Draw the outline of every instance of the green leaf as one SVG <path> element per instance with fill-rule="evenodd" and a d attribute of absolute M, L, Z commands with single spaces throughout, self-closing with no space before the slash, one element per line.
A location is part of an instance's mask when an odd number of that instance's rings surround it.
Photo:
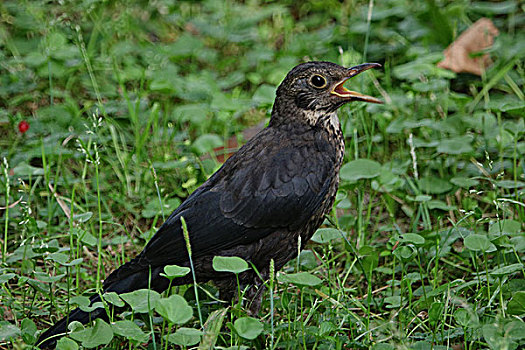
<path fill-rule="evenodd" d="M 139 326 L 134 322 L 130 320 L 121 320 L 115 322 L 111 324 L 111 327 L 114 333 L 114 334 L 122 336 L 128 339 L 134 340 L 141 343 L 148 341 L 149 335 L 143 332 Z"/>
<path fill-rule="evenodd" d="M 118 307 L 123 307 L 125 304 L 123 300 L 119 297 L 117 293 L 113 292 L 107 292 L 103 294 L 103 296 L 104 300 L 109 303 Z"/>
<path fill-rule="evenodd" d="M 70 304 L 74 305 L 78 305 L 78 306 L 82 311 L 87 312 L 91 312 L 96 309 L 99 308 L 103 308 L 104 306 L 102 302 L 96 302 L 91 305 L 91 302 L 89 298 L 85 296 L 79 295 L 80 296 L 75 296 L 70 299 Z"/>
<path fill-rule="evenodd" d="M 417 202 L 427 202 L 431 200 L 432 198 L 432 196 L 426 195 L 417 195 L 413 200 Z"/>
<path fill-rule="evenodd" d="M 78 237 L 83 244 L 90 246 L 94 246 L 97 244 L 98 240 L 86 230 L 82 229 L 78 227 L 74 227 L 71 231 L 71 235 L 75 236 L 73 237 Z"/>
<path fill-rule="evenodd" d="M 304 249 L 306 250 L 302 250 L 299 256 L 300 265 L 306 269 L 306 270 L 310 270 L 316 267 L 317 267 L 317 260 L 314 253 L 310 250 Z"/>
<path fill-rule="evenodd" d="M 372 184 L 373 189 L 378 191 L 385 192 L 391 192 L 398 188 L 402 186 L 404 181 L 396 174 L 389 164 L 384 164 L 381 169 L 381 172 L 377 180 L 377 184 L 374 180 Z"/>
<path fill-rule="evenodd" d="M 489 232 L 491 234 L 498 235 L 507 234 L 505 235 L 510 235 L 518 233 L 521 229 L 521 223 L 517 221 L 510 219 L 505 219 L 490 223 Z"/>
<path fill-rule="evenodd" d="M 412 84 L 412 89 L 419 92 L 426 92 L 443 90 L 448 87 L 449 84 L 448 80 L 440 79 L 434 79 L 429 81 L 423 82 L 416 82 Z"/>
<path fill-rule="evenodd" d="M 513 248 L 518 252 L 525 252 L 525 236 L 515 236 L 517 237 L 512 237 L 510 240 L 510 242 Z"/>
<path fill-rule="evenodd" d="M 413 81 L 417 80 L 422 76 L 439 76 L 447 78 L 451 78 L 456 77 L 454 73 L 437 67 L 432 63 L 418 61 L 414 61 L 402 65 L 398 65 L 393 68 L 393 74 L 399 79 L 411 80 Z"/>
<path fill-rule="evenodd" d="M 188 104 L 186 105 L 182 105 L 175 107 L 172 113 L 173 117 L 181 122 L 189 122 L 194 124 L 198 124 L 203 123 L 206 119 L 206 117 L 209 112 L 209 106 L 206 104 Z"/>
<path fill-rule="evenodd" d="M 404 262 L 410 261 L 416 254 L 416 251 L 414 247 L 410 246 L 406 246 L 404 245 L 394 250 L 394 256 L 395 256 L 399 259 Z"/>
<path fill-rule="evenodd" d="M 152 91 L 169 94 L 174 94 L 177 90 L 173 80 L 166 77 L 160 76 L 153 78 L 149 85 L 149 89 Z"/>
<path fill-rule="evenodd" d="M 428 177 L 423 177 L 418 180 L 419 189 L 424 193 L 433 194 L 441 194 L 449 191 L 452 189 L 452 185 L 447 181 L 443 179 L 432 176 L 426 176 Z"/>
<path fill-rule="evenodd" d="M 203 332 L 199 330 L 191 328 L 181 327 L 175 333 L 168 335 L 168 341 L 177 345 L 184 346 L 191 346 L 197 344 L 200 340 Z"/>
<path fill-rule="evenodd" d="M 521 188 L 525 187 L 525 182 L 520 181 L 506 180 L 502 180 L 498 181 L 495 181 L 494 184 L 498 187 L 509 189 Z"/>
<path fill-rule="evenodd" d="M 78 295 L 73 297 L 69 300 L 69 304 L 72 305 L 76 305 L 79 307 L 89 307 L 90 305 L 90 300 L 88 297 L 80 295 Z"/>
<path fill-rule="evenodd" d="M 13 173 L 20 177 L 26 177 L 40 175 L 44 175 L 44 169 L 42 168 L 37 168 L 30 165 L 24 162 L 20 162 L 14 169 L 13 167 Z"/>
<path fill-rule="evenodd" d="M 85 329 L 84 325 L 81 322 L 77 321 L 72 321 L 68 324 L 67 328 L 69 331 L 74 332 L 80 331 Z"/>
<path fill-rule="evenodd" d="M 425 239 L 421 236 L 417 234 L 413 233 L 406 233 L 401 235 L 400 236 L 400 241 L 406 243 L 415 244 L 413 245 L 419 246 L 423 245 L 425 243 Z"/>
<path fill-rule="evenodd" d="M 230 272 L 238 274 L 245 271 L 249 269 L 249 265 L 246 261 L 239 257 L 234 257 L 236 256 L 231 257 L 215 256 L 212 263 L 214 270 L 220 272 Z"/>
<path fill-rule="evenodd" d="M 36 68 L 43 65 L 43 64 L 47 62 L 48 58 L 41 53 L 39 52 L 31 52 L 23 58 L 23 62 L 27 65 L 33 68 Z"/>
<path fill-rule="evenodd" d="M 361 259 L 361 262 L 364 273 L 371 278 L 373 271 L 377 268 L 379 260 L 379 255 L 375 248 L 367 245 L 363 245 L 359 250 L 359 255 Z"/>
<path fill-rule="evenodd" d="M 154 199 L 148 202 L 142 210 L 141 215 L 145 218 L 152 218 L 156 216 L 161 214 L 164 209 L 165 213 L 172 211 L 180 205 L 181 203 L 180 199 L 176 198 L 170 198 L 162 202 L 162 207 L 158 199 Z M 166 168 L 162 166 L 167 164 L 166 163 L 156 162 L 157 165 L 160 165 L 160 168 Z M 174 166 L 170 166 L 167 168 L 171 168 Z"/>
<path fill-rule="evenodd" d="M 505 320 L 498 321 L 500 322 L 485 324 L 482 328 L 482 334 L 485 340 L 489 345 L 491 349 L 499 350 L 500 349 L 517 349 L 519 345 L 515 342 L 525 339 L 525 323 L 520 320 L 509 321 Z"/>
<path fill-rule="evenodd" d="M 340 173 L 341 179 L 349 181 L 356 181 L 360 179 L 367 179 L 376 177 L 380 174 L 381 170 L 381 165 L 377 162 L 372 160 L 366 159 L 357 159 L 347 163 L 341 168 Z"/>
<path fill-rule="evenodd" d="M 499 109 L 503 112 L 517 112 L 525 109 L 525 101 L 517 101 L 515 100 L 511 102 L 506 102 L 501 105 Z M 512 124 L 516 127 L 508 131 L 517 132 L 523 132 L 524 130 L 524 123 L 523 119 L 520 119 L 515 123 Z"/>
<path fill-rule="evenodd" d="M 519 291 L 514 294 L 509 302 L 508 301 L 507 308 L 507 312 L 512 315 L 515 315 L 520 316 L 524 314 L 525 314 L 525 291 Z"/>
<path fill-rule="evenodd" d="M 81 258 L 75 259 L 68 263 L 67 260 L 68 262 L 70 255 L 59 252 L 49 254 L 45 259 L 49 259 L 63 266 L 72 266 L 80 264 L 83 260 L 83 258 Z"/>
<path fill-rule="evenodd" d="M 63 337 L 57 341 L 57 345 L 56 349 L 59 350 L 78 350 L 79 347 L 77 343 L 73 340 L 69 338 Z"/>
<path fill-rule="evenodd" d="M 93 247 L 96 246 L 97 242 L 97 238 L 87 231 L 84 231 L 84 233 L 81 237 L 80 239 L 83 244 Z"/>
<path fill-rule="evenodd" d="M 83 262 L 83 258 L 79 258 L 69 261 L 71 262 L 64 263 L 61 265 L 69 267 L 78 265 L 82 263 Z"/>
<path fill-rule="evenodd" d="M 252 317 L 244 317 L 237 319 L 234 323 L 234 327 L 237 333 L 242 337 L 246 339 L 252 340 L 256 338 L 263 330 L 263 324 L 259 320 Z"/>
<path fill-rule="evenodd" d="M 389 309 L 396 309 L 400 307 L 401 305 L 401 297 L 399 296 L 390 296 L 384 298 L 384 303 L 386 304 L 386 308 Z"/>
<path fill-rule="evenodd" d="M 444 308 L 444 304 L 441 302 L 434 302 L 428 310 L 429 322 L 432 326 L 434 326 L 438 323 L 442 316 Z"/>
<path fill-rule="evenodd" d="M 437 209 L 445 211 L 454 210 L 458 209 L 457 208 L 457 207 L 453 205 L 449 205 L 446 203 L 440 200 L 430 200 L 427 204 L 429 209 Z"/>
<path fill-rule="evenodd" d="M 512 1 L 491 2 L 481 1 L 473 2 L 469 4 L 469 11 L 472 11 L 480 13 L 486 16 L 489 15 L 498 15 L 515 13 L 518 5 L 516 1 Z"/>
<path fill-rule="evenodd" d="M 54 131 L 63 130 L 67 130 L 68 127 L 74 127 L 75 124 L 80 124 L 80 118 L 76 118 L 68 107 L 62 104 L 53 104 L 55 105 L 46 106 L 38 109 L 37 113 L 40 120 L 44 123 L 48 124 L 50 129 Z M 61 71 L 64 68 L 60 68 Z M 48 74 L 46 71 L 46 75 Z"/>
<path fill-rule="evenodd" d="M 35 271 L 34 274 L 35 278 L 41 281 L 42 282 L 46 282 L 50 283 L 59 281 L 62 278 L 66 275 L 65 273 L 63 274 L 53 276 L 47 273 L 45 273 L 41 271 Z"/>
<path fill-rule="evenodd" d="M 314 234 L 310 240 L 314 242 L 322 244 L 327 243 L 335 239 L 339 239 L 343 237 L 340 231 L 336 229 L 332 228 L 319 228 Z"/>
<path fill-rule="evenodd" d="M 444 304 L 440 302 L 434 302 L 429 309 L 428 313 L 429 319 L 429 323 L 433 326 L 435 326 L 441 318 L 443 313 L 444 308 Z"/>
<path fill-rule="evenodd" d="M 36 324 L 30 319 L 26 318 L 22 320 L 21 325 L 21 334 L 24 341 L 28 344 L 33 344 L 35 343 L 37 339 L 35 335 L 37 331 L 37 329 Z"/>
<path fill-rule="evenodd" d="M 338 327 L 331 322 L 326 321 L 322 321 L 321 324 L 319 328 L 318 334 L 322 336 L 326 336 L 338 329 Z"/>
<path fill-rule="evenodd" d="M 507 349 L 509 344 L 503 338 L 501 334 L 498 334 L 498 327 L 493 324 L 485 324 L 482 328 L 482 333 L 485 340 L 487 342 L 491 349 Z"/>
<path fill-rule="evenodd" d="M 476 186 L 479 184 L 479 181 L 475 179 L 466 178 L 462 177 L 455 177 L 451 179 L 450 178 L 450 182 L 457 186 L 467 189 L 471 187 Z"/>
<path fill-rule="evenodd" d="M 164 267 L 164 273 L 161 273 L 161 275 L 166 277 L 169 279 L 171 279 L 185 276 L 186 275 L 191 271 L 190 268 L 186 267 L 182 267 L 177 265 L 168 265 Z"/>
<path fill-rule="evenodd" d="M 17 277 L 18 276 L 14 273 L 2 273 L 4 274 L 0 275 L 0 284 L 6 283 L 6 282 L 15 277 Z"/>
<path fill-rule="evenodd" d="M 479 319 L 476 313 L 465 309 L 459 309 L 454 312 L 454 317 L 456 321 L 461 327 L 466 328 L 473 328 L 477 327 L 479 323 Z"/>
<path fill-rule="evenodd" d="M 285 274 L 281 274 L 278 276 L 278 280 L 283 283 L 291 283 L 300 286 L 315 286 L 321 284 L 322 280 L 315 276 L 307 272 L 297 272 L 299 273 Z"/>
<path fill-rule="evenodd" d="M 223 139 L 215 134 L 205 134 L 198 137 L 193 143 L 192 148 L 196 153 L 201 155 L 212 151 L 216 148 L 224 146 Z"/>
<path fill-rule="evenodd" d="M 179 37 L 177 39 L 174 43 L 170 44 L 166 49 L 168 49 L 170 54 L 175 58 L 180 57 L 187 57 L 193 55 L 204 46 L 203 41 L 197 36 L 192 35 L 188 32 L 183 34 Z"/>
<path fill-rule="evenodd" d="M 155 309 L 162 317 L 168 321 L 173 324 L 183 324 L 187 322 L 192 318 L 193 314 L 193 310 L 188 304 L 186 300 L 180 295 L 174 294 L 169 297 L 158 300 L 156 304 Z"/>
<path fill-rule="evenodd" d="M 474 251 L 491 252 L 496 250 L 495 244 L 491 243 L 487 236 L 479 234 L 472 234 L 464 239 L 464 244 L 468 249 Z"/>
<path fill-rule="evenodd" d="M 496 276 L 501 277 L 518 272 L 522 271 L 524 266 L 522 263 L 514 263 L 516 264 L 512 264 L 504 266 L 500 268 L 495 269 L 489 272 L 492 275 Z"/>
<path fill-rule="evenodd" d="M 81 223 L 87 222 L 93 215 L 93 213 L 89 211 L 84 213 L 78 214 L 74 214 L 73 216 L 73 220 L 79 221 Z"/>
<path fill-rule="evenodd" d="M 63 48 L 64 45 L 66 45 L 66 39 L 64 35 L 58 32 L 52 32 L 45 37 L 46 47 L 50 52 L 59 51 Z"/>
<path fill-rule="evenodd" d="M 524 320 L 516 320 L 514 319 L 505 325 L 506 329 L 505 330 L 510 339 L 517 341 L 521 340 L 525 340 L 525 322 L 522 321 Z"/>
<path fill-rule="evenodd" d="M 120 294 L 120 296 L 124 301 L 130 305 L 134 312 L 141 313 L 147 313 L 151 310 L 155 308 L 157 302 L 160 298 L 160 294 L 156 291 L 145 289 L 140 289 L 132 292 Z"/>
<path fill-rule="evenodd" d="M 262 85 L 258 87 L 253 96 L 252 99 L 253 102 L 256 106 L 265 105 L 271 106 L 273 104 L 275 97 L 276 92 L 276 88 L 277 87 L 266 84 L 262 84 Z"/>
<path fill-rule="evenodd" d="M 83 330 L 70 333 L 70 337 L 76 340 L 81 342 L 83 347 L 88 348 L 94 348 L 101 345 L 105 345 L 109 343 L 113 338 L 113 332 L 109 324 L 107 324 L 104 320 L 100 319 L 96 319 L 94 327 L 87 328 Z"/>
<path fill-rule="evenodd" d="M 203 327 L 204 334 L 202 337 L 201 343 L 199 345 L 199 350 L 203 350 L 214 349 L 216 341 L 221 329 L 224 318 L 228 309 L 224 308 L 211 312 Z"/>
<path fill-rule="evenodd" d="M 210 107 L 214 110 L 219 111 L 237 111 L 242 110 L 247 107 L 247 103 L 246 105 L 241 102 L 246 102 L 248 101 L 243 101 L 238 98 L 234 98 L 230 95 L 224 94 L 218 92 L 214 93 Z"/>
<path fill-rule="evenodd" d="M 349 198 L 344 198 L 337 203 L 337 208 L 340 209 L 350 209 L 352 206 L 352 204 Z"/>
<path fill-rule="evenodd" d="M 370 350 L 395 350 L 395 348 L 393 345 L 385 343 L 377 343 L 371 347 Z"/>
<path fill-rule="evenodd" d="M 454 155 L 458 154 L 469 153 L 473 151 L 471 144 L 471 137 L 459 137 L 455 138 L 440 140 L 437 149 L 438 152 L 448 154 L 454 154 Z"/>

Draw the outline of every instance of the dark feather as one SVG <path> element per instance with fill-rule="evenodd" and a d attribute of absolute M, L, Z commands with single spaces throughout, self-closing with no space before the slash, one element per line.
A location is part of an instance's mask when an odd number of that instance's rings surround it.
<path fill-rule="evenodd" d="M 244 286 L 251 285 L 245 294 L 252 303 L 249 309 L 257 313 L 264 287 L 262 279 L 268 278 L 270 260 L 274 260 L 277 271 L 297 254 L 299 237 L 305 243 L 320 225 L 333 204 L 338 184 L 338 174 L 344 154 L 344 144 L 341 130 L 327 111 L 334 110 L 345 102 L 331 93 L 330 89 L 345 78 L 349 70 L 329 62 L 311 62 L 295 67 L 278 88 L 269 126 L 254 137 L 225 163 L 222 167 L 184 201 L 169 217 L 139 255 L 110 274 L 103 283 L 104 292 L 124 293 L 143 288 L 152 288 L 160 293 L 168 287 L 169 281 L 160 275 L 166 265 L 175 264 L 189 267 L 189 257 L 181 226 L 181 216 L 185 219 L 188 227 L 195 272 L 198 281 L 212 280 L 218 286 L 222 298 L 233 299 L 237 278 L 231 274 L 214 272 L 211 261 L 215 255 L 238 256 L 252 263 L 259 271 L 248 270 L 239 275 L 239 282 Z M 66 331 L 68 322 L 75 320 L 85 323 L 94 318 L 107 316 L 102 308 L 89 313 L 76 309 L 40 336 L 40 347 L 53 347 L 57 337 Z M 323 75 L 329 84 L 321 90 L 308 84 L 312 74 Z M 174 285 L 192 282 L 188 275 L 172 281 Z M 97 295 L 91 298 L 92 302 L 101 300 Z"/>

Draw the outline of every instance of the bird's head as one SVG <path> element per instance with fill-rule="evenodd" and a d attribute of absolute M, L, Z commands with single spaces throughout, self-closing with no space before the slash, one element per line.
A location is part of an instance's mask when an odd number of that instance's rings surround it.
<path fill-rule="evenodd" d="M 315 124 L 324 116 L 331 116 L 336 110 L 347 102 L 356 101 L 362 101 L 374 103 L 383 103 L 379 99 L 349 90 L 343 86 L 347 80 L 369 69 L 382 66 L 376 63 L 365 63 L 350 68 L 346 68 L 330 62 L 313 61 L 300 64 L 291 70 L 277 89 L 275 102 L 272 114 L 272 123 L 285 123 L 288 118 L 304 118 L 309 124 Z"/>

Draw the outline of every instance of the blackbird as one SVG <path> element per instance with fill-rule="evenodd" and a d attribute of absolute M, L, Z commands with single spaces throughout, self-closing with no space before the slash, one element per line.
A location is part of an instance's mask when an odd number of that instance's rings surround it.
<path fill-rule="evenodd" d="M 231 300 L 236 297 L 237 278 L 232 273 L 220 273 L 211 268 L 214 256 L 239 256 L 255 266 L 258 273 L 251 269 L 240 274 L 239 281 L 252 313 L 257 313 L 260 307 L 265 280 L 269 277 L 270 260 L 274 260 L 276 270 L 281 269 L 286 263 L 297 255 L 299 242 L 307 242 L 332 208 L 339 183 L 339 172 L 344 156 L 344 140 L 337 114 L 338 108 L 350 101 L 383 103 L 378 99 L 346 89 L 343 85 L 347 80 L 370 68 L 381 67 L 376 63 L 367 63 L 347 68 L 328 62 L 315 61 L 300 64 L 292 69 L 278 87 L 269 125 L 250 140 L 224 163 L 222 167 L 188 197 L 166 220 L 140 254 L 111 273 L 103 283 L 103 291 L 121 293 L 147 288 L 160 292 L 168 288 L 170 280 L 160 275 L 166 265 L 191 266 L 181 224 L 181 216 L 186 221 L 189 234 L 194 271 L 198 282 L 212 281 L 218 287 L 221 300 Z M 55 346 L 57 338 L 66 333 L 68 323 L 74 321 L 85 323 L 96 318 L 109 319 L 106 310 L 100 307 L 89 313 L 77 308 L 41 335 L 38 342 L 43 349 Z M 173 280 L 172 285 L 193 283 L 192 277 L 188 275 Z M 91 297 L 91 304 L 101 300 L 98 294 Z"/>

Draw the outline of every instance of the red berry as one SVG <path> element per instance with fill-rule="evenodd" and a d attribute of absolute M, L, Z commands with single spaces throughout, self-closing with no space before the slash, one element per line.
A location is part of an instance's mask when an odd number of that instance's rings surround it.
<path fill-rule="evenodd" d="M 20 133 L 24 134 L 28 130 L 30 126 L 28 122 L 24 120 L 18 124 L 18 129 Z"/>

